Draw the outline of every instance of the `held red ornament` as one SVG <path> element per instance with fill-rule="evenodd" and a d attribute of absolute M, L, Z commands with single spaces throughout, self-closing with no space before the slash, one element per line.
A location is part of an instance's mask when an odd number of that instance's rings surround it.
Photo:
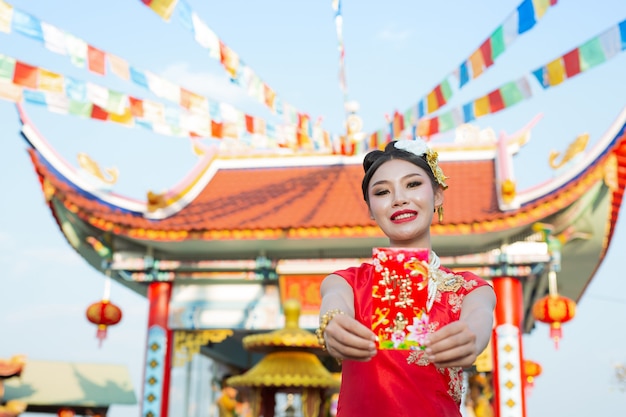
<path fill-rule="evenodd" d="M 120 322 L 122 318 L 122 310 L 108 300 L 102 300 L 92 304 L 86 309 L 86 318 L 92 323 L 98 326 L 97 335 L 96 335 L 101 347 L 102 342 L 106 337 L 108 327 L 116 324 Z"/>
<path fill-rule="evenodd" d="M 378 336 L 378 349 L 391 349 L 412 350 L 421 348 L 428 333 L 428 313 L 430 308 L 428 304 L 429 286 L 429 251 L 425 249 L 373 248 L 374 281 L 372 291 L 372 331 Z"/>
<path fill-rule="evenodd" d="M 574 317 L 576 309 L 576 303 L 567 297 L 556 294 L 546 296 L 538 300 L 533 307 L 533 315 L 536 320 L 546 323 L 550 325 L 550 336 L 554 341 L 556 350 L 558 348 L 558 344 L 562 336 L 561 324 L 570 320 Z"/>

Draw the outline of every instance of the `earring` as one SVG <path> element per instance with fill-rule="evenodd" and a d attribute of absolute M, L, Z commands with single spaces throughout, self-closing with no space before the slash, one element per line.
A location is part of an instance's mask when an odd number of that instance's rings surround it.
<path fill-rule="evenodd" d="M 441 205 L 439 206 L 438 206 L 436 210 L 437 210 L 439 224 L 443 222 L 444 210 L 443 206 Z"/>

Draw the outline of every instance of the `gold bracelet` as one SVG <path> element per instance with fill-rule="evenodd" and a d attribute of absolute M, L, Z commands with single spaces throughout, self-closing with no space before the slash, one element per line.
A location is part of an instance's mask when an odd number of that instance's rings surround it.
<path fill-rule="evenodd" d="M 318 339 L 318 342 L 321 346 L 324 351 L 326 351 L 326 344 L 324 336 L 325 329 L 329 323 L 336 315 L 345 313 L 339 309 L 333 309 L 328 311 L 321 317 L 320 322 L 319 328 L 315 332 Z"/>

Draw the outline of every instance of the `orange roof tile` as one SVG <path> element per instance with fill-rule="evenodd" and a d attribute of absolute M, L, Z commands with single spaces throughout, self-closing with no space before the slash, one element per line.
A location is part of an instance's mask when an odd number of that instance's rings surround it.
<path fill-rule="evenodd" d="M 31 150 L 32 159 L 39 174 L 54 186 L 67 207 L 76 212 L 84 219 L 94 218 L 124 227 L 165 230 L 186 230 L 190 231 L 219 230 L 315 228 L 375 226 L 374 222 L 370 219 L 361 193 L 362 167 L 357 165 L 223 169 L 219 170 L 198 196 L 189 204 L 173 216 L 160 220 L 149 220 L 139 214 L 126 212 L 89 197 L 57 176 L 42 160 L 37 151 Z M 446 192 L 445 223 L 465 223 L 479 221 L 499 212 L 493 183 L 494 169 L 492 161 L 443 163 L 443 168 L 449 177 L 450 188 Z"/>

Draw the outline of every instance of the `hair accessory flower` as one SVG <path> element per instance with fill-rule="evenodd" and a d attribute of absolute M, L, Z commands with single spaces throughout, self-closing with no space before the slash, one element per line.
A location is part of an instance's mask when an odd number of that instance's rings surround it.
<path fill-rule="evenodd" d="M 428 164 L 438 184 L 445 189 L 448 187 L 446 183 L 447 178 L 438 164 L 438 153 L 429 147 L 425 141 L 419 137 L 414 140 L 410 140 L 404 139 L 396 141 L 394 147 L 414 154 L 420 157 L 424 157 Z"/>

